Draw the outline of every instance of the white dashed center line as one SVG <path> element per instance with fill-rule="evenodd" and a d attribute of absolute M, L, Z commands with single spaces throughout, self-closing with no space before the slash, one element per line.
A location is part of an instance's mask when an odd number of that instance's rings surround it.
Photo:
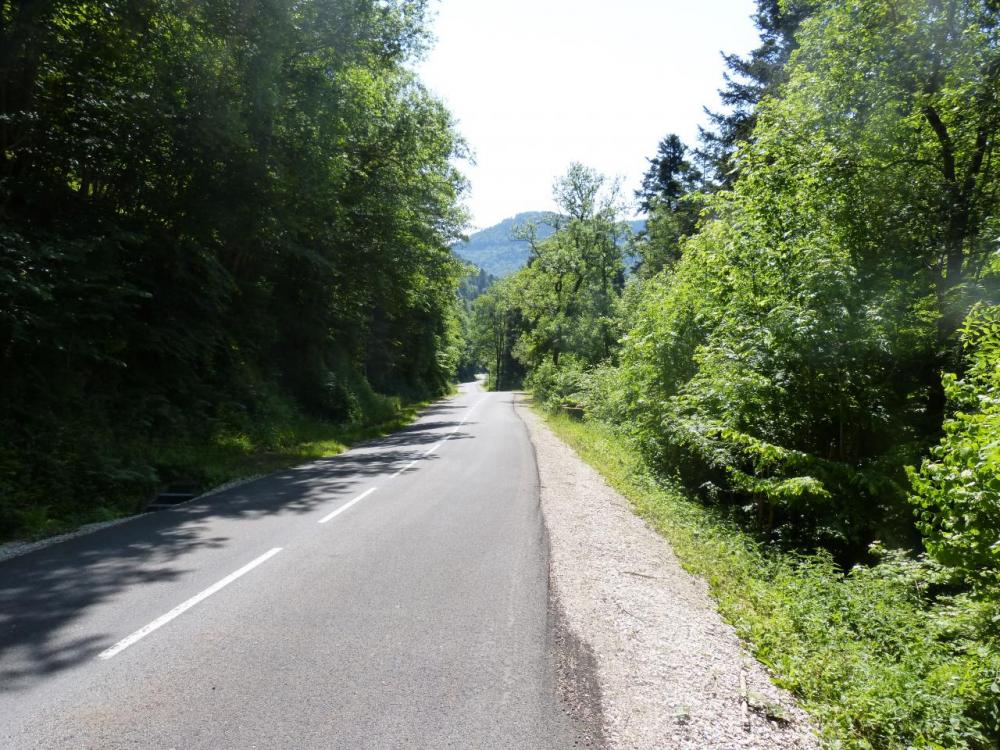
<path fill-rule="evenodd" d="M 207 598 L 268 560 L 282 550 L 282 548 L 274 548 L 171 610 L 99 654 L 98 658 L 106 660 L 111 658 L 177 617 Z"/>
<path fill-rule="evenodd" d="M 324 524 L 331 520 L 341 513 L 345 511 L 368 496 L 372 493 L 377 490 L 377 487 L 372 487 L 339 508 L 335 510 L 323 518 L 319 520 L 319 524 Z"/>

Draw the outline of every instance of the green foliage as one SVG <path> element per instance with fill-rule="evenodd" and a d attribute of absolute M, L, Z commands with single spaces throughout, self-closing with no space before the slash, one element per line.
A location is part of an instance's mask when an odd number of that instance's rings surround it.
<path fill-rule="evenodd" d="M 842 571 L 827 553 L 801 554 L 763 545 L 718 508 L 706 507 L 676 485 L 650 476 L 640 453 L 621 432 L 599 422 L 546 413 L 548 424 L 629 499 L 637 513 L 665 536 L 687 570 L 706 579 L 724 617 L 750 645 L 755 656 L 770 668 L 779 684 L 793 692 L 814 717 L 827 747 L 863 750 L 896 750 L 946 748 L 988 749 L 1000 742 L 1000 648 L 993 633 L 989 609 L 962 595 L 945 595 L 950 574 L 935 563 L 876 545 L 872 551 L 879 562 Z"/>
<path fill-rule="evenodd" d="M 553 186 L 554 197 L 562 212 L 547 219 L 548 225 L 556 227 L 555 233 L 541 240 L 535 224 L 528 224 L 520 231 L 532 244 L 532 257 L 528 266 L 511 279 L 516 304 L 526 323 L 515 350 L 517 358 L 530 368 L 537 367 L 548 357 L 557 368 L 562 355 L 572 355 L 591 365 L 611 356 L 620 333 L 614 310 L 624 284 L 625 245 L 632 234 L 629 225 L 620 219 L 623 211 L 618 184 L 576 162 Z"/>
<path fill-rule="evenodd" d="M 522 319 L 513 297 L 516 282 L 509 277 L 492 285 L 473 302 L 470 318 L 469 337 L 473 358 L 484 365 L 487 372 L 489 387 L 494 390 L 513 387 L 519 384 L 524 373 L 523 368 L 514 358 L 513 349 L 522 328 Z"/>
<path fill-rule="evenodd" d="M 710 128 L 700 128 L 701 147 L 696 151 L 700 162 L 707 166 L 706 185 L 709 189 L 731 188 L 739 172 L 738 152 L 742 144 L 751 138 L 756 124 L 758 107 L 765 97 L 777 95 L 780 86 L 787 80 L 787 63 L 797 44 L 795 33 L 801 24 L 822 3 L 811 0 L 758 0 L 754 21 L 759 31 L 761 44 L 745 57 L 725 53 L 724 58 L 728 70 L 725 74 L 725 87 L 719 91 L 719 98 L 727 109 L 723 111 L 708 111 Z"/>
<path fill-rule="evenodd" d="M 893 388 L 915 385 L 895 369 L 901 361 L 885 350 L 888 340 L 901 346 L 912 342 L 884 330 L 887 319 L 898 325 L 899 315 L 869 315 L 874 300 L 859 293 L 854 272 L 833 242 L 825 243 L 815 225 L 808 242 L 774 242 L 768 235 L 747 232 L 758 219 L 739 206 L 717 204 L 721 218 L 690 243 L 673 277 L 651 286 L 622 354 L 623 377 L 640 397 L 635 424 L 653 462 L 667 471 L 676 470 L 711 497 L 737 496 L 763 529 L 797 542 L 816 538 L 836 547 L 865 541 L 871 529 L 863 527 L 875 502 L 895 514 L 902 514 L 902 469 L 886 463 L 906 457 L 907 427 L 915 418 L 910 400 Z M 835 494 L 840 502 L 831 509 L 829 501 Z"/>
<path fill-rule="evenodd" d="M 614 434 L 591 422 L 560 428 L 584 443 L 600 434 L 601 448 L 593 451 L 696 571 L 707 577 L 726 612 L 761 657 L 822 721 L 828 740 L 852 747 L 994 747 L 1000 738 L 997 627 L 1000 584 L 998 475 L 1000 326 L 993 306 L 964 319 L 978 299 L 995 305 L 1000 113 L 1000 21 L 994 4 L 978 0 L 943 3 L 860 0 L 802 5 L 760 3 L 773 46 L 739 63 L 760 88 L 732 93 L 751 106 L 727 125 L 753 124 L 753 138 L 720 155 L 730 189 L 702 197 L 683 184 L 684 152 L 680 142 L 665 142 L 646 180 L 650 226 L 639 247 L 646 266 L 610 303 L 578 270 L 586 265 L 573 250 L 587 244 L 558 233 L 538 244 L 537 259 L 517 281 L 527 326 L 516 347 L 539 403 L 551 408 L 570 406 L 614 426 Z M 628 471 L 610 459 L 625 438 L 643 460 L 618 456 Z M 918 472 L 910 469 L 940 437 L 943 420 L 945 435 Z M 675 484 L 706 504 L 698 509 L 671 488 Z M 917 556 L 921 532 L 933 562 Z M 968 359 L 959 358 L 958 331 L 963 330 Z M 697 225 L 689 212 L 693 206 L 704 207 Z M 921 512 L 914 526 L 910 494 Z M 955 412 L 945 422 L 945 396 Z M 564 298 L 566 278 L 577 297 Z"/>
<path fill-rule="evenodd" d="M 830 746 L 860 748 L 994 748 L 1000 743 L 1000 540 L 1000 271 L 996 246 L 1000 222 L 1000 16 L 992 0 L 864 0 L 795 3 L 760 1 L 758 17 L 766 43 L 748 58 L 728 60 L 746 85 L 732 78 L 726 91 L 736 109 L 713 138 L 711 195 L 698 194 L 680 142 L 664 141 L 643 186 L 651 221 L 638 249 L 644 264 L 627 284 L 602 286 L 594 264 L 610 224 L 589 220 L 534 243 L 535 258 L 511 283 L 523 320 L 515 349 L 539 404 L 586 420 L 552 419 L 668 537 L 689 568 L 707 578 L 723 610 L 764 661 L 820 720 Z M 581 172 L 569 183 L 591 184 Z"/>
<path fill-rule="evenodd" d="M 141 511 L 156 490 L 175 482 L 207 489 L 233 479 L 275 471 L 309 460 L 339 454 L 353 442 L 391 432 L 411 421 L 421 403 L 403 405 L 398 398 L 375 395 L 366 384 L 360 384 L 360 392 L 351 392 L 345 398 L 356 406 L 351 419 L 337 423 L 305 414 L 297 403 L 272 386 L 263 386 L 249 403 L 226 402 L 220 405 L 215 417 L 195 431 L 130 436 L 127 442 L 113 442 L 112 434 L 93 435 L 94 420 L 61 420 L 57 443 L 48 431 L 41 432 L 39 440 L 23 452 L 7 448 L 0 452 L 0 528 L 0 539 L 41 537 L 73 529 L 82 524 L 111 519 Z"/>
<path fill-rule="evenodd" d="M 217 420 L 208 439 L 193 440 L 178 436 L 137 446 L 137 453 L 147 457 L 158 481 L 162 483 L 181 481 L 207 488 L 244 476 L 274 471 L 312 459 L 335 455 L 345 450 L 351 443 L 390 432 L 410 422 L 421 404 L 404 405 L 395 397 L 370 397 L 364 393 L 352 395 L 359 407 L 351 421 L 335 423 L 304 414 L 298 405 L 278 391 L 263 392 L 251 410 L 243 410 L 232 404 L 224 416 Z"/>
<path fill-rule="evenodd" d="M 779 97 L 765 99 L 755 112 L 754 139 L 740 150 L 740 176 L 731 190 L 710 197 L 701 229 L 676 249 L 677 234 L 647 240 L 678 261 L 639 287 L 623 349 L 615 403 L 602 406 L 600 392 L 582 399 L 598 411 L 625 421 L 653 465 L 664 474 L 676 475 L 708 500 L 736 506 L 769 539 L 807 547 L 820 542 L 844 560 L 863 559 L 869 542 L 878 537 L 903 545 L 917 541 L 908 510 L 906 469 L 935 438 L 944 412 L 938 371 L 954 358 L 953 332 L 973 301 L 995 291 L 990 262 L 997 195 L 994 159 L 997 125 L 998 23 L 981 2 L 954 3 L 948 13 L 935 13 L 917 1 L 905 3 L 820 4 L 802 24 Z"/>
<path fill-rule="evenodd" d="M 563 357 L 558 367 L 547 359 L 532 369 L 525 382 L 526 387 L 532 392 L 533 398 L 547 409 L 564 409 L 572 411 L 580 409 L 579 402 L 585 374 L 583 363 L 573 355 Z"/>
<path fill-rule="evenodd" d="M 951 373 L 944 376 L 945 392 L 954 413 L 944 422 L 944 436 L 918 470 L 911 472 L 914 493 L 912 499 L 918 510 L 919 525 L 929 552 L 943 564 L 954 568 L 978 593 L 991 600 L 1000 613 L 1000 307 L 977 308 L 966 321 L 962 334 L 968 353 L 968 367 L 962 379 Z"/>
<path fill-rule="evenodd" d="M 142 495 L 154 481 L 146 446 L 185 434 L 208 444 L 234 409 L 253 412 L 265 391 L 277 390 L 304 412 L 337 425 L 382 418 L 394 409 L 385 393 L 416 400 L 446 391 L 462 348 L 455 290 L 462 268 L 449 250 L 465 220 L 458 201 L 465 184 L 450 162 L 464 150 L 445 108 L 413 77 L 411 61 L 425 46 L 425 2 L 188 3 L 117 0 L 102 5 L 65 0 L 6 7 L 3 75 L 0 79 L 0 337 L 0 444 L 4 535 L 39 526 L 39 506 L 65 518 L 104 503 L 117 507 Z"/>
<path fill-rule="evenodd" d="M 467 274 L 459 282 L 459 304 L 457 312 L 457 319 L 461 342 L 456 369 L 456 375 L 460 383 L 470 381 L 478 375 L 488 370 L 485 359 L 481 355 L 482 345 L 476 341 L 477 332 L 473 328 L 474 317 L 473 308 L 475 301 L 489 290 L 491 286 L 497 282 L 497 278 L 489 274 L 483 269 L 469 266 Z"/>
<path fill-rule="evenodd" d="M 561 362 L 578 362 L 580 367 L 608 358 L 615 349 L 621 326 L 614 312 L 624 283 L 624 258 L 631 232 L 629 225 L 621 220 L 622 207 L 617 184 L 581 164 L 572 164 L 566 174 L 554 183 L 553 192 L 561 213 L 545 215 L 518 228 L 513 234 L 532 248 L 528 266 L 494 285 L 473 304 L 470 338 L 481 361 L 487 365 L 492 388 L 510 387 L 520 382 L 526 367 L 533 371 L 534 386 L 556 402 L 568 395 L 572 376 L 561 374 Z M 555 390 L 550 394 L 546 391 L 551 384 Z"/>
<path fill-rule="evenodd" d="M 650 165 L 642 181 L 642 189 L 637 192 L 641 209 L 647 212 L 651 210 L 654 201 L 660 201 L 672 210 L 677 210 L 683 197 L 697 189 L 701 179 L 701 174 L 686 157 L 688 150 L 677 135 L 669 134 L 659 143 L 656 156 L 648 160 Z"/>
<path fill-rule="evenodd" d="M 701 188 L 702 175 L 687 157 L 688 150 L 676 135 L 670 134 L 660 142 L 656 156 L 649 160 L 650 166 L 643 180 L 642 189 L 636 193 L 641 208 L 650 217 L 636 241 L 636 251 L 639 259 L 638 272 L 645 277 L 650 277 L 675 263 L 679 259 L 682 240 L 695 232 L 702 203 L 697 191 Z"/>

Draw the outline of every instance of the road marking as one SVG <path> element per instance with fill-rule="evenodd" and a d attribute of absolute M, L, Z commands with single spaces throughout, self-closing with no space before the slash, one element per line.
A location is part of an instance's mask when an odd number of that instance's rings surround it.
<path fill-rule="evenodd" d="M 468 419 L 472 413 L 486 398 L 484 397 L 467 411 L 460 423 L 452 429 L 444 439 L 440 441 L 423 453 L 421 457 L 424 457 L 432 453 L 439 448 L 447 440 L 451 438 Z M 393 474 L 390 478 L 395 478 L 413 466 L 418 461 L 415 460 L 410 462 L 405 466 Z"/>
<path fill-rule="evenodd" d="M 466 414 L 461 421 L 460 424 L 464 424 L 475 410 L 485 399 L 485 397 L 483 397 L 474 405 L 468 410 Z"/>
<path fill-rule="evenodd" d="M 458 425 L 451 430 L 445 440 L 449 439 L 456 434 L 459 429 L 464 425 L 472 414 L 485 399 L 484 397 L 469 409 Z"/>
<path fill-rule="evenodd" d="M 111 658 L 174 619 L 207 598 L 268 560 L 284 548 L 273 548 L 267 552 L 168 612 L 99 654 L 97 658 L 106 660 Z"/>
<path fill-rule="evenodd" d="M 372 493 L 377 490 L 377 487 L 372 487 L 352 500 L 321 519 L 318 523 L 323 524 L 328 522 L 341 513 L 345 511 L 368 496 Z"/>
<path fill-rule="evenodd" d="M 413 466 L 416 462 L 416 460 L 410 462 L 405 466 L 392 475 L 392 478 L 398 477 L 401 474 Z"/>

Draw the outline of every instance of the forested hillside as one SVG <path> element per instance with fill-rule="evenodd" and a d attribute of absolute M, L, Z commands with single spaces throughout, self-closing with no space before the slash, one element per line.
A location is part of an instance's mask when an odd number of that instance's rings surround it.
<path fill-rule="evenodd" d="M 536 227 L 536 234 L 539 239 L 544 239 L 554 232 L 554 227 L 548 223 L 546 212 L 522 212 L 493 226 L 471 233 L 467 239 L 453 246 L 456 255 L 464 260 L 475 265 L 495 277 L 502 277 L 510 275 L 525 266 L 531 256 L 531 244 L 527 239 L 519 234 L 520 228 L 533 223 Z M 639 220 L 632 220 L 629 224 L 635 233 L 641 232 L 646 222 Z"/>
<path fill-rule="evenodd" d="M 1000 6 L 990 0 L 870 0 L 789 3 L 760 0 L 761 47 L 747 58 L 731 57 L 723 110 L 694 151 L 672 135 L 665 137 L 636 196 L 648 212 L 648 231 L 637 239 L 639 272 L 626 278 L 621 203 L 602 175 L 576 164 L 554 186 L 566 220 L 550 237 L 536 236 L 528 265 L 483 294 L 474 308 L 475 337 L 494 383 L 507 387 L 523 373 L 538 402 L 587 419 L 581 440 L 613 434 L 599 458 L 619 449 L 640 457 L 648 494 L 680 498 L 667 515 L 651 500 L 636 500 L 654 522 L 667 529 L 710 518 L 688 536 L 691 565 L 705 571 L 729 616 L 761 657 L 816 715 L 831 745 L 865 748 L 997 747 L 1000 740 L 1000 256 Z"/>
<path fill-rule="evenodd" d="M 0 93 L 0 380 L 0 536 L 51 531 L 69 522 L 136 509 L 154 488 L 170 481 L 205 482 L 203 459 L 214 451 L 269 454 L 293 447 L 306 425 L 315 438 L 329 425 L 358 427 L 392 418 L 401 402 L 443 393 L 461 352 L 456 284 L 463 270 L 450 251 L 464 221 L 456 201 L 464 183 L 448 160 L 462 151 L 448 114 L 411 73 L 409 63 L 426 43 L 424 0 L 311 0 L 299 4 L 242 0 L 192 4 L 167 0 L 56 1 L 3 4 Z"/>
<path fill-rule="evenodd" d="M 515 272 L 525 264 L 530 254 L 530 246 L 525 240 L 514 237 L 514 229 L 530 221 L 539 221 L 544 217 L 544 212 L 524 212 L 508 218 L 493 226 L 471 233 L 468 238 L 454 246 L 454 251 L 460 258 L 481 268 L 493 276 L 502 277 Z M 540 230 L 544 233 L 551 233 L 552 229 L 546 226 Z"/>

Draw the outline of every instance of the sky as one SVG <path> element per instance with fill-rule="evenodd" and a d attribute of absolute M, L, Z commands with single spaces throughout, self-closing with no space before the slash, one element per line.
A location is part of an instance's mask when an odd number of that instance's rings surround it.
<path fill-rule="evenodd" d="M 744 54 L 759 44 L 752 19 L 754 0 L 433 0 L 435 46 L 417 67 L 422 80 L 449 107 L 474 155 L 475 163 L 459 163 L 472 185 L 467 201 L 475 228 L 487 227 L 524 210 L 552 210 L 551 185 L 576 160 L 610 177 L 622 177 L 628 196 L 636 189 L 661 137 L 672 131 L 690 145 L 696 142 L 697 126 L 706 122 L 703 106 L 717 108 L 724 67 L 720 51 Z"/>

